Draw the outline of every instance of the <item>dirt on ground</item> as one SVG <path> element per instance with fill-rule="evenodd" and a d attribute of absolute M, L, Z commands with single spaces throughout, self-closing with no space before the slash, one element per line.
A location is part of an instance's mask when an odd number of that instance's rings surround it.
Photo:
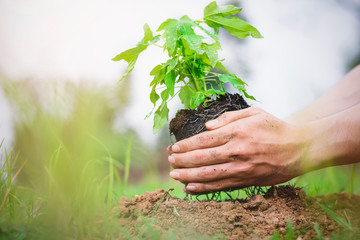
<path fill-rule="evenodd" d="M 152 192 L 147 192 L 132 199 L 122 198 L 119 205 L 113 212 L 119 217 L 119 223 L 125 238 L 191 239 L 265 239 L 275 235 L 288 239 L 312 239 L 321 237 L 326 238 L 337 235 L 345 236 L 345 239 L 360 239 L 356 229 L 360 226 L 360 195 L 350 195 L 346 193 L 338 193 L 315 197 L 306 196 L 305 191 L 301 189 L 286 185 L 287 186 L 272 187 L 264 195 L 258 194 L 250 198 L 224 201 L 211 201 L 207 200 L 193 201 L 178 199 L 165 190 L 159 190 Z M 320 207 L 319 203 L 335 213 L 351 227 L 344 228 L 339 220 L 335 221 L 333 216 L 329 215 Z"/>

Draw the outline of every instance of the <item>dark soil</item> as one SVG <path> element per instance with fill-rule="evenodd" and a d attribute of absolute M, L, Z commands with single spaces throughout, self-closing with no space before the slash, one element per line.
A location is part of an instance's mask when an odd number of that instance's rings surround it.
<path fill-rule="evenodd" d="M 255 195 L 251 198 L 232 201 L 191 201 L 173 198 L 168 192 L 161 190 L 145 193 L 132 199 L 122 198 L 118 208 L 114 209 L 119 218 L 119 223 L 125 238 L 190 239 L 218 238 L 223 239 L 265 239 L 277 234 L 288 239 L 312 239 L 321 236 L 325 238 L 341 234 L 344 239 L 360 239 L 357 230 L 352 230 L 341 228 L 339 224 L 322 210 L 318 203 L 325 205 L 345 220 L 348 218 L 354 229 L 360 228 L 360 195 L 350 195 L 346 193 L 338 193 L 315 197 L 308 197 L 302 189 L 289 186 L 271 187 L 265 195 Z M 321 233 L 315 231 L 315 223 L 318 223 Z M 289 238 L 290 234 L 294 235 Z M 293 227 L 289 227 L 291 223 Z"/>
<path fill-rule="evenodd" d="M 243 97 L 238 94 L 228 94 L 228 93 L 215 100 L 211 100 L 201 104 L 196 110 L 180 110 L 176 115 L 171 121 L 169 127 L 170 135 L 174 135 L 177 141 L 187 138 L 202 132 L 206 131 L 205 123 L 208 121 L 216 118 L 226 111 L 234 111 L 243 109 L 249 107 L 249 106 L 243 98 Z"/>

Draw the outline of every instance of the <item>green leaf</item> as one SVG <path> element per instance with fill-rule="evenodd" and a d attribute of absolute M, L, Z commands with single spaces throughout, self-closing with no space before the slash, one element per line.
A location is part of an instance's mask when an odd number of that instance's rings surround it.
<path fill-rule="evenodd" d="M 234 15 L 241 11 L 242 9 L 232 5 L 227 5 L 222 7 L 218 7 L 217 3 L 214 1 L 209 4 L 209 5 L 205 7 L 204 12 L 204 18 L 209 17 L 213 15 L 222 14 L 220 15 L 227 16 Z"/>
<path fill-rule="evenodd" d="M 180 61 L 176 58 L 172 58 L 174 59 L 169 59 L 165 64 L 165 66 L 167 66 L 166 70 L 166 74 L 167 74 L 174 69 L 177 64 Z"/>
<path fill-rule="evenodd" d="M 168 19 L 160 25 L 157 31 L 161 31 L 165 30 L 164 34 L 162 35 L 165 37 L 166 41 L 165 46 L 168 52 L 169 56 L 173 56 L 175 54 L 176 46 L 176 42 L 178 38 L 177 31 L 178 23 L 179 21 L 175 19 Z"/>
<path fill-rule="evenodd" d="M 239 38 L 244 38 L 251 35 L 254 38 L 263 38 L 263 37 L 257 29 L 249 24 L 245 21 L 236 17 L 225 17 L 218 15 L 214 15 L 209 17 L 208 18 L 207 16 L 206 21 L 209 25 L 214 26 L 222 27 L 229 31 L 231 34 Z"/>
<path fill-rule="evenodd" d="M 178 20 L 176 19 L 168 19 L 162 23 L 156 31 L 158 32 L 161 31 L 171 28 L 176 27 L 176 26 L 178 22 Z"/>
<path fill-rule="evenodd" d="M 160 72 L 163 67 L 162 64 L 160 64 L 156 66 L 151 70 L 150 74 L 151 76 L 155 76 Z"/>
<path fill-rule="evenodd" d="M 162 102 L 162 103 L 155 113 L 154 114 L 154 119 L 153 132 L 154 134 L 158 132 L 158 131 L 164 127 L 164 126 L 168 121 L 168 116 L 169 110 L 166 102 Z"/>
<path fill-rule="evenodd" d="M 148 45 L 149 47 L 149 42 L 151 43 L 157 41 L 153 35 L 151 30 L 147 23 L 143 26 L 144 32 L 144 38 L 138 43 L 136 47 L 127 50 L 119 54 L 112 59 L 113 61 L 117 61 L 124 60 L 129 63 L 128 64 L 127 71 L 122 77 L 120 81 L 124 79 L 134 68 L 135 64 L 140 53 L 147 49 Z M 157 35 L 156 38 L 158 39 Z"/>
<path fill-rule="evenodd" d="M 230 82 L 234 87 L 236 89 L 240 92 L 244 94 L 245 97 L 256 101 L 256 99 L 252 96 L 247 93 L 245 87 L 246 83 L 244 82 L 234 74 L 222 74 L 220 75 L 219 76 L 219 80 L 223 83 L 225 83 Z"/>
<path fill-rule="evenodd" d="M 135 64 L 140 53 L 144 51 L 147 47 L 149 45 L 139 44 L 134 48 L 132 48 L 125 51 L 119 54 L 112 59 L 113 61 L 117 61 L 124 60 L 127 62 L 128 62 L 127 72 L 124 74 L 120 80 L 120 81 L 124 79 L 134 68 Z"/>
<path fill-rule="evenodd" d="M 171 71 L 165 75 L 165 84 L 167 88 L 167 89 L 171 96 L 174 96 L 175 80 L 176 79 L 174 71 Z"/>
<path fill-rule="evenodd" d="M 215 96 L 223 95 L 227 92 L 224 90 L 217 90 L 212 88 L 210 89 L 209 89 L 205 91 L 205 95 L 208 97 Z"/>
<path fill-rule="evenodd" d="M 204 103 L 205 98 L 205 94 L 202 92 L 195 92 L 197 93 L 193 94 L 190 100 L 190 108 L 192 109 L 196 109 L 203 101 Z"/>
<path fill-rule="evenodd" d="M 155 86 L 162 82 L 163 78 L 164 79 L 166 71 L 166 66 L 162 65 L 158 65 L 151 71 L 151 75 L 155 76 L 154 77 L 154 78 L 150 84 L 150 86 Z"/>
<path fill-rule="evenodd" d="M 210 63 L 211 67 L 215 67 L 216 63 L 217 65 L 218 55 L 218 51 L 220 48 L 220 47 L 217 43 L 211 44 L 207 44 L 205 43 L 203 44 L 204 50 L 210 61 Z"/>
<path fill-rule="evenodd" d="M 153 34 L 148 24 L 146 24 L 143 26 L 144 34 L 144 40 L 143 38 L 144 43 L 146 43 L 152 40 L 153 38 Z"/>
<path fill-rule="evenodd" d="M 217 67 L 221 70 L 225 72 L 230 74 L 230 73 L 223 64 L 219 61 L 216 63 L 216 67 Z"/>
<path fill-rule="evenodd" d="M 139 54 L 147 48 L 147 45 L 143 44 L 138 44 L 136 47 L 129 49 L 119 54 L 112 59 L 114 61 L 124 60 L 128 62 L 130 62 L 137 58 Z"/>
<path fill-rule="evenodd" d="M 157 101 L 160 97 L 159 96 L 156 92 L 155 85 L 152 89 L 151 93 L 150 94 L 150 98 L 151 102 L 155 105 Z"/>
<path fill-rule="evenodd" d="M 204 37 L 199 35 L 193 34 L 189 34 L 187 35 L 183 35 L 182 38 L 183 39 L 188 43 L 189 48 L 201 55 L 204 52 L 202 48 L 201 49 L 202 41 L 204 38 Z"/>
<path fill-rule="evenodd" d="M 241 92 L 245 91 L 245 83 L 239 78 L 234 74 L 223 74 L 219 75 L 219 80 L 224 83 L 230 82 L 233 86 L 233 87 Z"/>
<path fill-rule="evenodd" d="M 191 105 L 190 106 L 190 102 L 193 92 L 193 90 L 188 86 L 186 85 L 182 87 L 179 92 L 179 97 L 182 103 L 183 104 L 184 104 L 185 109 L 189 109 Z"/>
<path fill-rule="evenodd" d="M 160 93 L 161 97 L 161 98 L 163 101 L 167 101 L 169 97 L 169 91 L 170 90 L 166 89 Z"/>
<path fill-rule="evenodd" d="M 250 95 L 245 91 L 243 91 L 244 96 L 249 99 L 255 100 L 256 102 L 256 98 L 251 95 Z"/>

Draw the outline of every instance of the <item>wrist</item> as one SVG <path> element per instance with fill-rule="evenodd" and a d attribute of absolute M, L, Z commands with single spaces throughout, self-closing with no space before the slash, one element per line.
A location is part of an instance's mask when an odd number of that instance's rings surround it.
<path fill-rule="evenodd" d="M 298 176 L 314 170 L 316 170 L 327 166 L 328 162 L 328 157 L 324 155 L 322 148 L 322 129 L 316 121 L 314 122 L 310 122 L 299 124 L 295 126 L 294 137 L 297 147 L 296 152 L 297 152 L 294 167 L 295 165 L 295 174 Z"/>

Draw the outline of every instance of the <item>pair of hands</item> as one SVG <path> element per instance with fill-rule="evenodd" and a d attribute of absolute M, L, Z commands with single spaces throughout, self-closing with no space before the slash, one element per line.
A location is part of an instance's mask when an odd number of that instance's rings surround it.
<path fill-rule="evenodd" d="M 186 139 L 182 140 L 166 148 L 169 154 L 168 161 L 174 169 L 170 174 L 172 178 L 185 184 L 184 191 L 195 194 L 227 189 L 236 189 L 248 186 L 268 186 L 285 182 L 301 174 L 302 170 L 300 160 L 306 144 L 300 137 L 304 130 L 278 119 L 258 107 L 251 107 L 243 110 L 226 112 L 216 119 L 206 123 L 207 131 Z"/>

